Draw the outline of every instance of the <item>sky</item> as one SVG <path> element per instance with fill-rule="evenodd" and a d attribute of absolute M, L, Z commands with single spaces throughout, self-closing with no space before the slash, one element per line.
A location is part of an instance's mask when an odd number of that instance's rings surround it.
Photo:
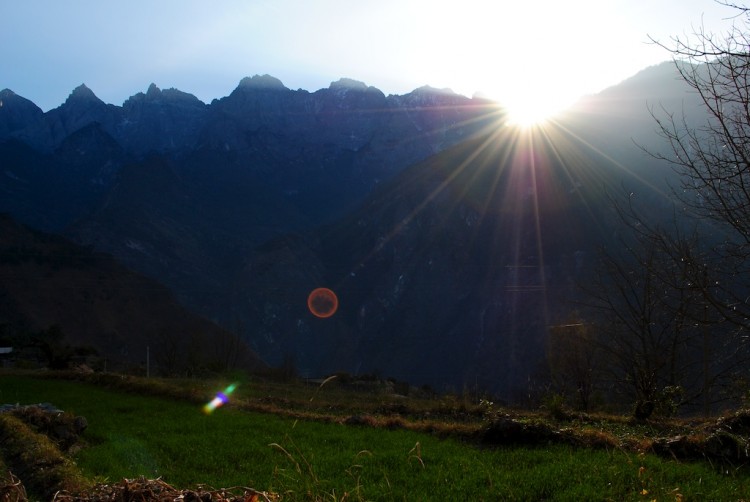
<path fill-rule="evenodd" d="M 316 91 L 343 77 L 362 81 L 389 94 L 405 94 L 425 84 L 470 96 L 478 93 L 508 106 L 534 101 L 544 108 L 561 108 L 583 95 L 591 94 L 618 83 L 646 67 L 671 59 L 669 52 L 649 41 L 649 37 L 668 43 L 671 37 L 689 35 L 702 25 L 711 32 L 726 32 L 736 12 L 709 0 L 524 0 L 508 1 L 372 0 L 234 0 L 212 1 L 178 0 L 0 0 L 2 25 L 0 32 L 0 89 L 7 88 L 32 101 L 46 111 L 62 104 L 74 88 L 84 82 L 101 100 L 118 105 L 153 82 L 161 88 L 174 87 L 193 94 L 206 103 L 229 94 L 243 77 L 267 73 L 278 78 L 289 88 Z"/>

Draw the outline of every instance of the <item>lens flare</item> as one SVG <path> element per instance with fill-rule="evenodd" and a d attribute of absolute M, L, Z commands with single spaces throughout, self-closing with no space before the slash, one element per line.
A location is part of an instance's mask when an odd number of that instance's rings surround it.
<path fill-rule="evenodd" d="M 217 392 L 216 396 L 208 403 L 203 407 L 203 412 L 208 415 L 212 413 L 216 409 L 224 405 L 229 401 L 229 397 L 237 387 L 237 384 L 232 384 L 227 387 L 221 392 Z"/>
<path fill-rule="evenodd" d="M 338 307 L 338 299 L 334 292 L 327 288 L 317 288 L 310 293 L 307 302 L 310 312 L 317 317 L 322 318 L 327 318 L 333 316 Z"/>

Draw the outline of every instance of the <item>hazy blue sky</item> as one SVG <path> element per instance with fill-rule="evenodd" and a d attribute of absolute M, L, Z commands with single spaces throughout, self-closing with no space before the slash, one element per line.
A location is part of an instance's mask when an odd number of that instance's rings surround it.
<path fill-rule="evenodd" d="M 0 89 L 9 88 L 47 110 L 62 103 L 74 87 L 85 82 L 102 100 L 118 105 L 153 82 L 162 88 L 175 87 L 208 101 L 230 94 L 242 77 L 268 73 L 281 79 L 288 88 L 315 91 L 344 76 L 378 87 L 387 94 L 402 94 L 426 84 L 468 95 L 480 92 L 504 102 L 549 96 L 551 106 L 615 84 L 647 66 L 669 59 L 667 51 L 648 43 L 648 35 L 667 41 L 670 36 L 687 34 L 702 23 L 714 31 L 728 29 L 733 11 L 708 0 L 521 0 L 511 1 L 365 0 L 248 0 L 244 1 L 140 0 L 0 0 L 2 21 L 0 32 Z"/>

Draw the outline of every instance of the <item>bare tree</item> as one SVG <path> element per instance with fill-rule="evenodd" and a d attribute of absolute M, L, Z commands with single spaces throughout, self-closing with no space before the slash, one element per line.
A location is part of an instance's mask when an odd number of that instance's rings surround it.
<path fill-rule="evenodd" d="M 689 279 L 687 285 L 703 297 L 702 320 L 692 319 L 703 327 L 703 404 L 705 413 L 710 410 L 711 401 L 719 396 L 709 390 L 737 387 L 737 382 L 747 381 L 750 344 L 747 333 L 750 328 L 750 7 L 720 1 L 732 15 L 730 28 L 720 36 L 700 28 L 690 37 L 673 38 L 669 44 L 656 42 L 670 51 L 682 79 L 698 96 L 705 112 L 705 120 L 665 111 L 661 114 L 653 113 L 660 133 L 672 147 L 669 155 L 653 155 L 669 163 L 679 176 L 680 184 L 673 188 L 680 203 L 699 225 L 705 242 L 710 245 L 710 252 L 695 254 L 692 249 L 672 246 L 668 238 L 651 229 L 649 238 L 680 265 Z"/>
<path fill-rule="evenodd" d="M 181 354 L 181 336 L 179 332 L 172 328 L 164 327 L 159 330 L 154 338 L 154 358 L 159 372 L 164 376 L 173 376 L 178 374 L 182 357 Z"/>
<path fill-rule="evenodd" d="M 547 340 L 547 360 L 553 387 L 566 396 L 571 390 L 575 398 L 575 406 L 582 411 L 589 411 L 592 399 L 601 369 L 601 351 L 596 341 L 595 328 L 593 324 L 586 322 L 575 312 L 568 321 L 550 327 Z"/>
<path fill-rule="evenodd" d="M 635 388 L 636 404 L 652 402 L 665 412 L 686 404 L 701 405 L 705 414 L 709 413 L 713 405 L 732 397 L 728 391 L 746 370 L 749 359 L 743 331 L 727 321 L 721 309 L 716 309 L 714 304 L 725 295 L 726 287 L 718 278 L 722 257 L 706 244 L 700 220 L 686 218 L 684 214 L 674 214 L 670 225 L 662 226 L 635 209 L 632 196 L 626 196 L 625 201 L 613 204 L 623 226 L 619 253 L 604 253 L 599 287 L 591 294 L 592 304 L 602 313 L 607 313 L 615 330 L 603 343 L 620 368 L 629 367 L 632 373 L 624 379 Z"/>
<path fill-rule="evenodd" d="M 712 225 L 703 228 L 714 232 L 714 257 L 710 263 L 699 263 L 691 265 L 696 269 L 713 265 L 717 286 L 703 291 L 706 300 L 722 318 L 743 330 L 750 328 L 750 52 L 750 8 L 720 1 L 734 14 L 731 27 L 725 34 L 719 36 L 699 28 L 692 37 L 672 39 L 670 44 L 657 42 L 671 52 L 680 76 L 698 95 L 707 115 L 705 122 L 690 122 L 691 118 L 664 110 L 662 114 L 653 113 L 660 133 L 670 143 L 672 152 L 668 155 L 658 154 L 653 155 L 671 164 L 681 180 L 675 191 L 680 201 L 696 218 Z"/>
<path fill-rule="evenodd" d="M 694 265 L 705 262 L 697 230 L 684 231 L 675 217 L 670 227 L 649 223 L 649 219 L 635 211 L 631 195 L 626 195 L 624 202 L 614 204 L 622 224 L 619 242 L 609 249 L 602 249 L 598 277 L 584 289 L 588 296 L 585 303 L 595 318 L 599 329 L 596 342 L 604 355 L 606 372 L 616 388 L 634 403 L 636 417 L 646 418 L 656 411 L 669 415 L 685 404 L 698 402 L 701 396 L 707 397 L 725 374 L 726 358 L 717 356 L 725 351 L 717 349 L 713 337 L 720 332 L 714 314 L 707 309 L 703 291 L 710 290 L 708 268 L 703 266 L 698 274 Z"/>

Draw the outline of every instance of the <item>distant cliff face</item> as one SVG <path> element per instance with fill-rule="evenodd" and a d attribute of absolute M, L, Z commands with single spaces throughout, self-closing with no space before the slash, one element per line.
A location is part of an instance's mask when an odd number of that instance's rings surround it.
<path fill-rule="evenodd" d="M 20 183 L 32 187 L 49 181 L 49 176 L 76 189 L 57 194 L 70 207 L 70 200 L 96 192 L 98 198 L 116 183 L 115 175 L 124 166 L 158 153 L 171 161 L 177 175 L 195 192 L 221 192 L 251 184 L 255 191 L 273 199 L 269 213 L 285 205 L 283 212 L 307 215 L 307 221 L 274 222 L 274 232 L 323 219 L 328 221 L 363 198 L 373 187 L 409 165 L 477 133 L 498 117 L 498 110 L 490 102 L 470 99 L 447 92 L 424 87 L 404 96 L 388 96 L 360 82 L 344 79 L 314 93 L 290 90 L 268 75 L 243 79 L 231 95 L 206 105 L 192 95 L 173 89 L 161 90 L 152 84 L 146 93 L 137 93 L 120 107 L 103 103 L 84 84 L 76 88 L 61 106 L 45 113 L 29 101 L 6 89 L 0 92 L 0 140 L 2 144 L 4 172 L 0 174 L 0 190 L 21 194 Z M 0 208 L 29 223 L 47 222 L 44 229 L 57 231 L 90 217 L 90 207 L 71 213 L 59 214 L 58 204 L 44 204 L 33 187 L 23 201 L 15 198 L 0 201 Z M 271 215 L 245 215 L 249 219 L 275 221 Z M 262 241 L 269 231 L 261 229 L 254 241 Z M 66 162 L 60 165 L 60 150 L 66 150 Z M 52 167 L 35 172 L 34 166 L 41 164 Z M 88 139 L 81 137 L 81 130 L 89 130 Z M 70 152 L 79 152 L 82 157 L 74 160 Z M 233 213 L 243 213 L 241 205 Z"/>
<path fill-rule="evenodd" d="M 288 90 L 279 80 L 266 75 L 243 79 L 230 95 L 206 105 L 191 95 L 174 89 L 161 90 L 154 85 L 118 106 L 103 103 L 84 84 L 76 88 L 63 105 L 44 114 L 36 105 L 8 90 L 1 91 L 0 124 L 0 193 L 0 209 L 39 229 L 63 233 L 116 256 L 121 262 L 168 285 L 182 303 L 233 328 L 239 316 L 235 310 L 236 276 L 255 246 L 277 236 L 332 222 L 356 206 L 375 188 L 410 165 L 478 133 L 498 119 L 498 109 L 491 103 L 425 87 L 404 96 L 389 96 L 360 82 L 344 79 L 316 92 Z"/>
<path fill-rule="evenodd" d="M 261 357 L 273 365 L 293 360 L 302 373 L 312 376 L 334 371 L 372 372 L 438 387 L 476 385 L 510 398 L 541 363 L 547 325 L 570 312 L 575 282 L 588 272 L 597 246 L 613 236 L 604 187 L 617 191 L 624 187 L 657 200 L 668 170 L 643 154 L 632 141 L 650 125 L 649 97 L 671 96 L 675 77 L 664 67 L 658 67 L 582 103 L 570 118 L 552 124 L 530 144 L 502 128 L 502 115 L 492 103 L 426 87 L 402 96 L 389 96 L 360 82 L 343 79 L 315 92 L 289 89 L 268 75 L 243 79 L 230 95 L 206 105 L 191 95 L 174 89 L 160 90 L 154 85 L 118 106 L 104 104 L 86 86 L 79 86 L 62 106 L 46 113 L 8 89 L 0 92 L 0 209 L 35 227 L 66 234 L 169 286 L 179 302 L 233 330 L 238 329 Z M 306 294 L 319 285 L 333 288 L 340 297 L 339 312 L 322 320 L 307 311 Z"/>
<path fill-rule="evenodd" d="M 457 389 L 479 386 L 507 399 L 518 393 L 541 364 L 547 327 L 575 310 L 576 284 L 592 271 L 597 247 L 613 238 L 613 228 L 601 184 L 586 182 L 594 177 L 612 188 L 618 184 L 616 167 L 584 149 L 571 137 L 555 145 L 576 155 L 556 155 L 554 147 L 539 136 L 533 153 L 510 132 L 491 135 L 466 141 L 404 171 L 372 195 L 362 206 L 334 224 L 296 236 L 288 235 L 257 247 L 236 279 L 236 311 L 246 325 L 253 348 L 272 364 L 293 360 L 303 375 L 319 375 L 339 370 L 387 375 L 417 383 Z M 339 312 L 322 320 L 309 313 L 305 298 L 314 287 L 331 287 L 339 297 Z"/>

